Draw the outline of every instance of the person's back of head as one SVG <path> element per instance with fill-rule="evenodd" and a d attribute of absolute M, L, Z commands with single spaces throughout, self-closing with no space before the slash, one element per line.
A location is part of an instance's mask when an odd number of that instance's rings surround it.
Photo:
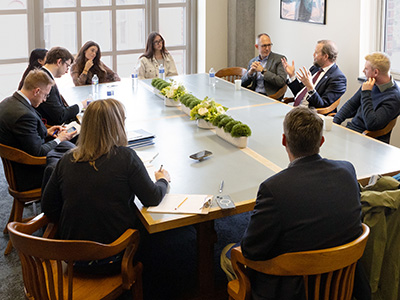
<path fill-rule="evenodd" d="M 304 106 L 299 106 L 292 109 L 285 117 L 283 125 L 284 129 L 284 133 L 286 140 L 286 146 L 293 156 L 296 158 L 313 155 L 319 153 L 320 146 L 323 141 L 322 133 L 323 129 L 323 121 L 319 115 L 313 110 Z"/>
<path fill-rule="evenodd" d="M 386 76 L 390 74 L 389 73 L 391 65 L 390 59 L 388 55 L 382 52 L 375 52 L 365 56 L 365 60 L 370 62 L 372 68 L 374 69 L 378 69 L 380 73 L 381 74 Z"/>
<path fill-rule="evenodd" d="M 32 51 L 29 58 L 29 66 L 31 69 L 35 68 L 39 68 L 41 67 L 45 60 L 46 55 L 48 51 L 47 49 L 37 48 L 33 50 Z M 41 60 L 43 63 L 40 63 Z"/>
<path fill-rule="evenodd" d="M 49 85 L 53 85 L 55 83 L 54 82 L 47 73 L 39 69 L 35 69 L 31 71 L 30 71 L 26 77 L 21 90 L 30 91 L 36 88 L 43 88 Z"/>
<path fill-rule="evenodd" d="M 73 151 L 73 157 L 76 162 L 83 161 L 93 161 L 106 154 L 110 153 L 115 146 L 127 146 L 127 139 L 124 125 L 125 121 L 125 110 L 123 104 L 117 100 L 111 99 L 94 101 L 87 106 L 83 119 L 79 138 L 77 142 L 77 146 Z"/>
<path fill-rule="evenodd" d="M 69 60 L 71 60 L 71 64 L 74 60 L 74 58 L 73 56 L 66 48 L 60 47 L 52 47 L 48 52 L 46 56 L 46 60 L 45 63 L 48 64 L 56 64 L 59 59 L 61 59 L 63 63 L 64 63 Z"/>

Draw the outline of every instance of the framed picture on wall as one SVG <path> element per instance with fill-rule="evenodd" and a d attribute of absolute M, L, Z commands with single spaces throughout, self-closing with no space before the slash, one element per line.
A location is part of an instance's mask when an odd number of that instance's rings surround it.
<path fill-rule="evenodd" d="M 280 17 L 281 19 L 319 24 L 326 24 L 326 0 L 281 0 L 281 4 Z"/>

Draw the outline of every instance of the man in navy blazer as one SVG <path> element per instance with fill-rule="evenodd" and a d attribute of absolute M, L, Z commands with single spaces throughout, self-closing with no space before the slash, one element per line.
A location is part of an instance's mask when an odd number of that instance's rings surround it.
<path fill-rule="evenodd" d="M 60 93 L 56 84 L 54 84 L 51 89 L 46 102 L 40 104 L 37 108 L 37 110 L 47 122 L 47 124 L 52 125 L 67 123 L 73 121 L 82 108 L 86 107 L 86 99 L 81 103 L 70 106 L 65 101 Z M 67 49 L 60 47 L 54 47 L 47 52 L 45 65 L 42 68 L 52 79 L 59 78 L 68 72 L 68 70 L 74 59 L 71 53 Z"/>
<path fill-rule="evenodd" d="M 12 96 L 5 99 L 0 103 L 0 143 L 16 148 L 20 149 L 34 156 L 45 156 L 49 151 L 58 147 L 65 147 L 64 143 L 58 146 L 61 142 L 70 140 L 76 132 L 67 133 L 66 129 L 59 126 L 54 126 L 47 129 L 42 120 L 41 115 L 34 109 L 47 99 L 54 82 L 44 71 L 38 70 L 33 70 L 28 74 L 20 91 L 15 92 Z M 22 191 L 40 187 L 42 183 L 43 166 L 33 166 L 14 164 L 14 168 L 18 189 Z"/>
<path fill-rule="evenodd" d="M 314 54 L 314 65 L 308 70 L 304 67 L 295 73 L 295 65 L 293 60 L 290 66 L 284 57 L 282 63 L 285 70 L 289 77 L 288 82 L 288 86 L 295 97 L 295 106 L 299 104 L 317 108 L 327 107 L 337 100 L 345 93 L 347 81 L 345 76 L 338 67 L 335 62 L 338 54 L 338 51 L 333 41 L 325 40 L 321 40 L 317 42 Z"/>
<path fill-rule="evenodd" d="M 243 87 L 247 87 L 250 85 L 249 89 L 265 95 L 272 95 L 285 85 L 286 78 L 286 74 L 281 62 L 281 60 L 285 56 L 271 52 L 272 47 L 272 43 L 269 35 L 265 33 L 262 33 L 257 36 L 255 47 L 259 50 L 259 55 L 251 60 L 249 62 L 246 74 L 241 78 Z"/>
<path fill-rule="evenodd" d="M 362 234 L 360 192 L 354 167 L 351 163 L 344 161 L 335 161 L 322 158 L 318 153 L 320 148 L 324 141 L 322 134 L 323 122 L 316 112 L 304 106 L 300 106 L 292 109 L 286 116 L 284 120 L 284 130 L 282 142 L 286 149 L 290 162 L 289 166 L 285 169 L 261 183 L 258 192 L 255 206 L 245 233 L 241 242 L 242 253 L 246 258 L 257 261 L 267 260 L 285 253 L 321 249 L 333 247 L 348 243 Z M 277 299 L 294 300 L 305 299 L 304 285 L 302 277 L 285 277 L 271 276 L 253 271 L 250 275 L 252 295 L 253 299 Z M 369 297 L 358 297 L 363 300 Z M 367 283 L 367 296 L 369 292 Z M 358 281 L 356 285 L 358 290 Z"/>

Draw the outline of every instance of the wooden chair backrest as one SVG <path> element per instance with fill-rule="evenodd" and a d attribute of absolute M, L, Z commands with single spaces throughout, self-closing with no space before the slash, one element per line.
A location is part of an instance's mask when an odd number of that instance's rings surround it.
<path fill-rule="evenodd" d="M 222 78 L 233 83 L 237 79 L 241 79 L 242 76 L 244 76 L 247 70 L 245 68 L 239 67 L 231 67 L 227 68 L 224 68 L 217 71 L 215 75 L 217 77 Z"/>
<path fill-rule="evenodd" d="M 261 273 L 279 276 L 303 276 L 306 289 L 307 299 L 320 299 L 318 295 L 322 291 L 324 295 L 323 299 L 330 300 L 350 300 L 352 296 L 356 263 L 361 257 L 364 251 L 369 233 L 369 227 L 363 223 L 363 233 L 356 240 L 344 245 L 327 249 L 301 252 L 287 253 L 266 261 L 255 261 L 249 260 L 243 257 L 240 247 L 234 248 L 231 253 L 232 261 L 232 265 L 238 278 L 239 288 L 231 288 L 238 282 L 232 281 L 228 283 L 228 292 L 232 299 L 250 299 L 251 295 L 251 286 L 250 281 L 247 275 L 246 266 Z M 314 291 L 308 291 L 309 276 L 315 277 L 315 286 Z M 328 276 L 324 286 L 320 286 L 322 276 Z"/>
<path fill-rule="evenodd" d="M 139 239 L 139 233 L 137 230 L 129 229 L 115 241 L 110 244 L 103 244 L 91 241 L 69 240 L 58 240 L 34 236 L 31 234 L 49 224 L 48 218 L 42 213 L 28 223 L 13 222 L 8 224 L 9 235 L 14 247 L 18 250 L 21 262 L 23 277 L 26 293 L 30 295 L 35 299 L 48 300 L 59 300 L 63 299 L 64 295 L 68 295 L 67 299 L 73 299 L 73 290 L 74 292 L 73 280 L 74 276 L 73 267 L 75 261 L 87 261 L 103 259 L 117 254 L 125 250 L 121 269 L 132 277 L 132 272 L 125 270 L 133 267 L 133 256 L 138 247 Z M 130 287 L 132 278 L 122 278 L 128 290 Z M 67 275 L 62 276 L 65 272 L 65 263 L 67 266 Z M 80 277 L 85 276 L 80 273 Z M 67 277 L 66 281 L 63 277 Z M 90 278 L 91 275 L 86 275 Z"/>
<path fill-rule="evenodd" d="M 386 135 L 387 134 L 392 131 L 392 130 L 396 124 L 397 120 L 397 116 L 396 118 L 392 120 L 382 129 L 374 131 L 365 130 L 362 134 L 368 136 L 375 138 Z"/>
<path fill-rule="evenodd" d="M 4 171 L 9 186 L 13 191 L 17 190 L 14 174 L 12 162 L 29 165 L 46 165 L 46 156 L 40 157 L 36 157 L 29 154 L 19 149 L 8 146 L 0 143 L 0 156 L 2 159 Z"/>
<path fill-rule="evenodd" d="M 275 93 L 271 95 L 268 95 L 268 97 L 269 97 L 276 100 L 280 100 L 285 94 L 287 89 L 287 85 L 286 84 Z"/>
<path fill-rule="evenodd" d="M 326 115 L 332 112 L 337 108 L 340 103 L 341 97 L 340 98 L 331 104 L 330 106 L 322 108 L 318 108 L 316 109 L 319 114 Z"/>

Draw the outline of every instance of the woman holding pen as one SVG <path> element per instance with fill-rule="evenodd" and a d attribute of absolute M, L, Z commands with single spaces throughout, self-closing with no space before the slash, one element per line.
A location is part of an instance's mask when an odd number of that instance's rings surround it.
<path fill-rule="evenodd" d="M 151 180 L 143 163 L 137 155 L 135 151 L 127 147 L 127 139 L 124 126 L 125 114 L 123 105 L 115 99 L 93 101 L 88 107 L 83 118 L 80 135 L 75 148 L 61 158 L 44 191 L 42 199 L 42 211 L 53 221 L 58 223 L 58 237 L 62 239 L 90 240 L 107 244 L 114 241 L 128 228 L 137 228 L 137 217 L 134 210 L 134 200 L 136 195 L 144 206 L 154 206 L 159 204 L 166 193 L 170 178 L 168 172 L 162 168 L 155 172 L 156 183 Z M 101 272 L 119 267 L 122 257 L 111 257 L 109 261 L 101 262 L 86 262 L 78 267 L 88 272 Z"/>

